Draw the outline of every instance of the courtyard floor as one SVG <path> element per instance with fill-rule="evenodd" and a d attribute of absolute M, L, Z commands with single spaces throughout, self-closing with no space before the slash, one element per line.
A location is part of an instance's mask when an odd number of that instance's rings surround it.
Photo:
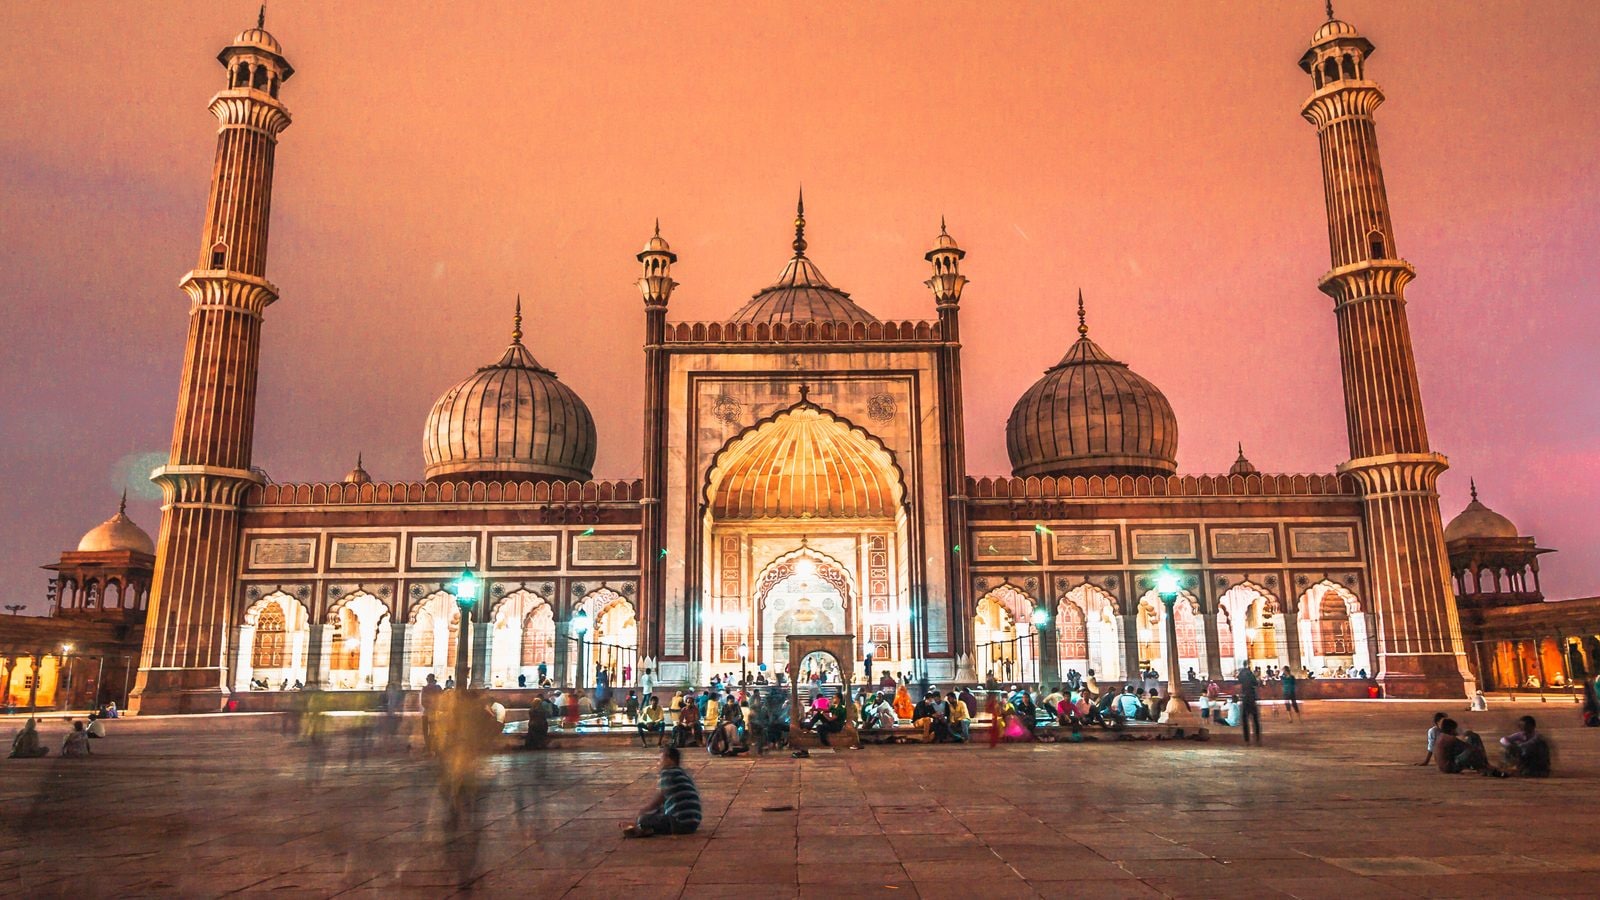
<path fill-rule="evenodd" d="M 1600 780 L 1600 733 L 1577 727 L 1578 709 L 1567 700 L 1533 701 L 1464 713 L 1464 703 L 1309 703 L 1302 724 L 1267 711 L 1265 747 L 1245 747 L 1234 732 L 1207 742 L 1099 742 L 1071 745 L 886 746 L 791 757 L 716 759 L 684 751 L 705 798 L 705 826 L 694 836 L 624 841 L 617 832 L 653 790 L 654 751 L 633 746 L 502 753 L 486 761 L 474 811 L 464 819 L 449 816 L 428 760 L 406 747 L 356 741 L 350 729 L 372 719 L 348 718 L 321 754 L 282 734 L 276 716 L 120 719 L 89 761 L 56 759 L 64 724 L 43 725 L 51 758 L 0 761 L 0 894 L 35 896 L 380 896 L 679 897 L 1031 897 L 1435 897 L 1600 895 L 1600 838 L 1595 803 Z M 1556 745 L 1556 777 L 1541 781 L 1444 775 L 1417 767 L 1430 714 L 1438 707 L 1493 741 L 1524 711 L 1538 716 Z"/>

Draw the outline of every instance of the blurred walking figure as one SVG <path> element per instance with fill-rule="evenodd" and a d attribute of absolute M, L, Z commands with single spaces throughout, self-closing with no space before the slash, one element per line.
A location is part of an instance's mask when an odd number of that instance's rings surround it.
<path fill-rule="evenodd" d="M 1251 725 L 1254 724 L 1255 743 L 1260 746 L 1262 737 L 1258 698 L 1259 677 L 1249 667 L 1240 668 L 1238 677 L 1239 687 L 1239 706 L 1240 720 L 1243 730 L 1244 742 L 1248 744 L 1252 735 Z"/>

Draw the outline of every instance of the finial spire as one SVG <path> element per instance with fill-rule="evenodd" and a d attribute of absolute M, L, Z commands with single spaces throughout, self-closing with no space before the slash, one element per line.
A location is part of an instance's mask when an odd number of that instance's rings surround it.
<path fill-rule="evenodd" d="M 119 505 L 119 515 L 125 515 L 127 495 L 127 490 L 125 487 L 122 492 L 121 499 Z"/>
<path fill-rule="evenodd" d="M 659 217 L 656 217 L 654 224 L 654 236 L 660 238 L 660 226 Z"/>
<path fill-rule="evenodd" d="M 357 468 L 359 469 L 364 468 L 363 461 L 363 455 L 361 451 L 358 451 Z"/>
<path fill-rule="evenodd" d="M 1077 311 L 1079 321 L 1078 332 L 1081 337 L 1086 337 L 1088 333 L 1086 322 L 1086 315 L 1083 294 L 1081 287 L 1078 292 Z"/>
<path fill-rule="evenodd" d="M 1327 0 L 1325 7 L 1327 18 L 1331 22 L 1335 17 L 1332 0 Z"/>
<path fill-rule="evenodd" d="M 1475 478 L 1469 480 L 1472 501 L 1475 502 L 1478 500 L 1478 494 L 1475 483 Z"/>
<path fill-rule="evenodd" d="M 262 3 L 259 8 L 257 26 L 258 29 L 264 29 L 264 21 L 266 4 Z"/>
<path fill-rule="evenodd" d="M 1244 458 L 1244 455 L 1242 447 L 1242 441 L 1238 443 L 1238 455 L 1241 459 Z"/>
<path fill-rule="evenodd" d="M 941 213 L 941 236 L 948 236 L 945 216 Z"/>
<path fill-rule="evenodd" d="M 807 245 L 804 236 L 805 222 L 804 215 L 803 184 L 799 191 L 795 224 L 796 233 L 792 246 L 796 256 L 804 256 Z"/>
<path fill-rule="evenodd" d="M 810 389 L 808 382 L 801 382 L 798 389 L 800 394 L 801 402 L 808 402 L 808 397 Z"/>
<path fill-rule="evenodd" d="M 514 317 L 514 328 L 512 334 L 512 341 L 516 346 L 521 344 L 523 335 L 522 328 L 522 315 L 520 297 L 520 293 L 518 293 L 516 299 Z"/>

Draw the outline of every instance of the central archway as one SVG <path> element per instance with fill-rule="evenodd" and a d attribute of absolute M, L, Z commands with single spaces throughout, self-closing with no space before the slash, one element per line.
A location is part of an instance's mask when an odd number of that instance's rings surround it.
<path fill-rule="evenodd" d="M 877 659 L 910 658 L 910 548 L 905 480 L 894 454 L 875 434 L 803 398 L 752 425 L 728 441 L 713 458 L 702 485 L 702 571 L 705 584 L 712 585 L 700 620 L 707 623 L 700 647 L 703 661 L 718 668 L 745 663 L 782 670 L 790 665 L 788 638 L 792 635 L 848 634 L 863 647 L 871 647 Z"/>

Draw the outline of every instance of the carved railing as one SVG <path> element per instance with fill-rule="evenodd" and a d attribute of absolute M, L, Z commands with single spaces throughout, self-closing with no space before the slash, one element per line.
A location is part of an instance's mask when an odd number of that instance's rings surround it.
<path fill-rule="evenodd" d="M 642 495 L 642 480 L 626 481 L 500 481 L 325 483 L 271 483 L 253 487 L 246 496 L 245 505 L 257 507 L 319 505 L 454 503 L 529 503 L 557 505 L 611 503 L 637 503 Z"/>
<path fill-rule="evenodd" d="M 665 343 L 842 343 L 865 342 L 936 342 L 942 340 L 940 324 L 936 321 L 908 321 L 859 322 L 843 321 L 767 322 L 689 322 L 668 323 L 665 330 Z"/>
<path fill-rule="evenodd" d="M 1359 496 L 1356 481 L 1346 474 L 1314 474 L 1123 476 L 1094 476 L 966 478 L 968 500 L 1011 499 L 1194 497 L 1225 496 L 1250 497 L 1313 496 Z"/>

